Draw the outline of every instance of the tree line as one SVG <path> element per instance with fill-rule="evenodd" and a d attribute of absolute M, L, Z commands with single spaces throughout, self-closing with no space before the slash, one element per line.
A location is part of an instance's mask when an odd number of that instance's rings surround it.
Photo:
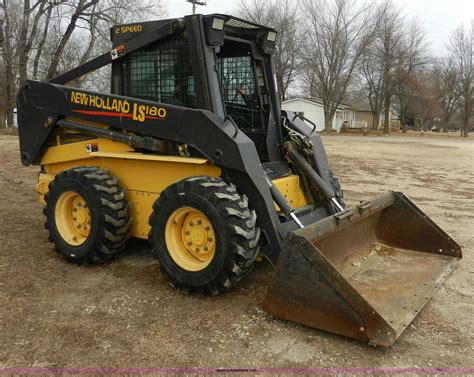
<path fill-rule="evenodd" d="M 27 79 L 46 80 L 71 69 L 110 49 L 110 29 L 114 24 L 135 22 L 166 17 L 163 0 L 0 0 L 0 115 L 0 126 L 13 127 L 16 93 Z M 81 86 L 90 86 L 99 91 L 108 89 L 110 79 L 110 68 L 107 67 L 92 74 L 77 79 L 70 85 Z"/>
<path fill-rule="evenodd" d="M 462 25 L 451 34 L 447 57 L 435 58 L 428 56 L 424 27 L 416 21 L 408 19 L 392 0 L 371 1 L 365 0 L 239 0 L 236 15 L 255 22 L 272 26 L 279 31 L 275 59 L 276 77 L 282 100 L 297 92 L 320 98 L 323 103 L 327 130 L 331 130 L 332 120 L 339 105 L 350 98 L 362 98 L 370 105 L 374 127 L 378 127 L 380 116 L 384 115 L 384 132 L 389 132 L 389 109 L 397 109 L 403 127 L 411 121 L 421 128 L 425 128 L 438 118 L 441 127 L 446 128 L 454 118 L 462 123 L 461 132 L 467 137 L 473 106 L 473 57 L 474 21 L 468 26 Z M 80 64 L 110 48 L 109 29 L 115 24 L 162 18 L 166 15 L 165 2 L 161 0 L 0 0 L 0 126 L 13 127 L 16 92 L 27 79 L 47 80 Z M 110 68 L 106 67 L 91 74 L 77 79 L 70 85 L 90 87 L 97 91 L 107 90 L 110 82 Z"/>
<path fill-rule="evenodd" d="M 292 92 L 318 98 L 323 102 L 325 117 L 325 130 L 330 131 L 332 127 L 332 120 L 340 103 L 352 99 L 363 99 L 371 109 L 374 128 L 378 127 L 380 118 L 383 113 L 383 131 L 388 134 L 390 122 L 389 111 L 384 110 L 397 109 L 404 132 L 410 120 L 418 129 L 426 129 L 436 118 L 438 126 L 446 129 L 454 118 L 460 119 L 462 135 L 468 136 L 473 105 L 474 70 L 473 59 L 474 19 L 468 26 L 460 25 L 450 36 L 447 57 L 435 58 L 428 55 L 425 32 L 422 25 L 415 19 L 409 19 L 392 0 L 375 1 L 343 0 L 241 0 L 238 9 L 239 16 L 258 23 L 270 25 L 279 31 L 275 60 L 277 81 L 280 89 L 281 100 L 285 100 Z"/>

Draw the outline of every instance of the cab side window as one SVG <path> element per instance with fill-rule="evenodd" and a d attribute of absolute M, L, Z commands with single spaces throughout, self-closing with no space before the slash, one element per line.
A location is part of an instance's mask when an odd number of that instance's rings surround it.
<path fill-rule="evenodd" d="M 158 102 L 193 108 L 196 108 L 196 98 L 193 73 L 192 72 L 189 50 L 186 40 L 182 39 L 176 39 L 163 42 L 157 43 L 145 49 L 133 52 L 122 64 L 121 71 L 122 75 L 122 95 Z"/>

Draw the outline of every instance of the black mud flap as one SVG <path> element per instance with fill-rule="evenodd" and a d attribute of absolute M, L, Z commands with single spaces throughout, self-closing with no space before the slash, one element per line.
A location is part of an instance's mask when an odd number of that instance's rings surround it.
<path fill-rule="evenodd" d="M 389 346 L 393 344 L 448 276 L 462 256 L 460 246 L 452 239 L 401 193 L 389 192 L 349 210 L 329 217 L 289 234 L 279 259 L 273 283 L 266 296 L 263 305 L 265 311 L 277 317 L 383 346 Z"/>

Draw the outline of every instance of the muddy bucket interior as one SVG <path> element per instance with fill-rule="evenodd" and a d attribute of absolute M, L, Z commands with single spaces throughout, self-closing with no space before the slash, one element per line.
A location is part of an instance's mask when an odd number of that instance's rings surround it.
<path fill-rule="evenodd" d="M 461 256 L 460 247 L 443 231 L 402 194 L 390 192 L 342 213 L 329 217 L 289 234 L 285 247 L 280 257 L 273 283 L 263 303 L 263 310 L 278 317 L 328 331 L 385 346 L 391 345 L 405 329 L 447 277 Z"/>

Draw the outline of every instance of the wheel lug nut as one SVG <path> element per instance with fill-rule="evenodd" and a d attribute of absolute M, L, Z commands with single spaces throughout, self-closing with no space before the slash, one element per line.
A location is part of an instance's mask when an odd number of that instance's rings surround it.
<path fill-rule="evenodd" d="M 81 225 L 77 225 L 77 228 L 80 229 L 81 227 Z"/>
<path fill-rule="evenodd" d="M 191 226 L 195 225 L 194 224 L 192 221 L 188 224 Z"/>
<path fill-rule="evenodd" d="M 208 251 L 208 247 L 206 245 L 204 248 L 205 251 Z"/>
<path fill-rule="evenodd" d="M 210 229 L 209 225 L 208 227 L 207 225 L 205 228 L 206 231 L 209 231 Z"/>
<path fill-rule="evenodd" d="M 189 231 L 185 231 L 185 235 L 189 235 L 191 233 Z"/>
<path fill-rule="evenodd" d="M 192 242 L 190 241 L 187 242 L 188 245 L 192 245 Z"/>
<path fill-rule="evenodd" d="M 197 222 L 200 226 L 202 224 L 202 220 L 199 219 Z"/>
<path fill-rule="evenodd" d="M 212 238 L 209 237 L 208 240 L 210 242 L 212 242 Z"/>
<path fill-rule="evenodd" d="M 200 249 L 198 248 L 195 249 L 196 252 L 200 252 Z"/>
<path fill-rule="evenodd" d="M 73 217 L 73 220 L 76 221 L 78 219 L 75 217 Z"/>
<path fill-rule="evenodd" d="M 77 212 L 77 208 L 75 206 L 73 209 L 73 212 Z"/>

